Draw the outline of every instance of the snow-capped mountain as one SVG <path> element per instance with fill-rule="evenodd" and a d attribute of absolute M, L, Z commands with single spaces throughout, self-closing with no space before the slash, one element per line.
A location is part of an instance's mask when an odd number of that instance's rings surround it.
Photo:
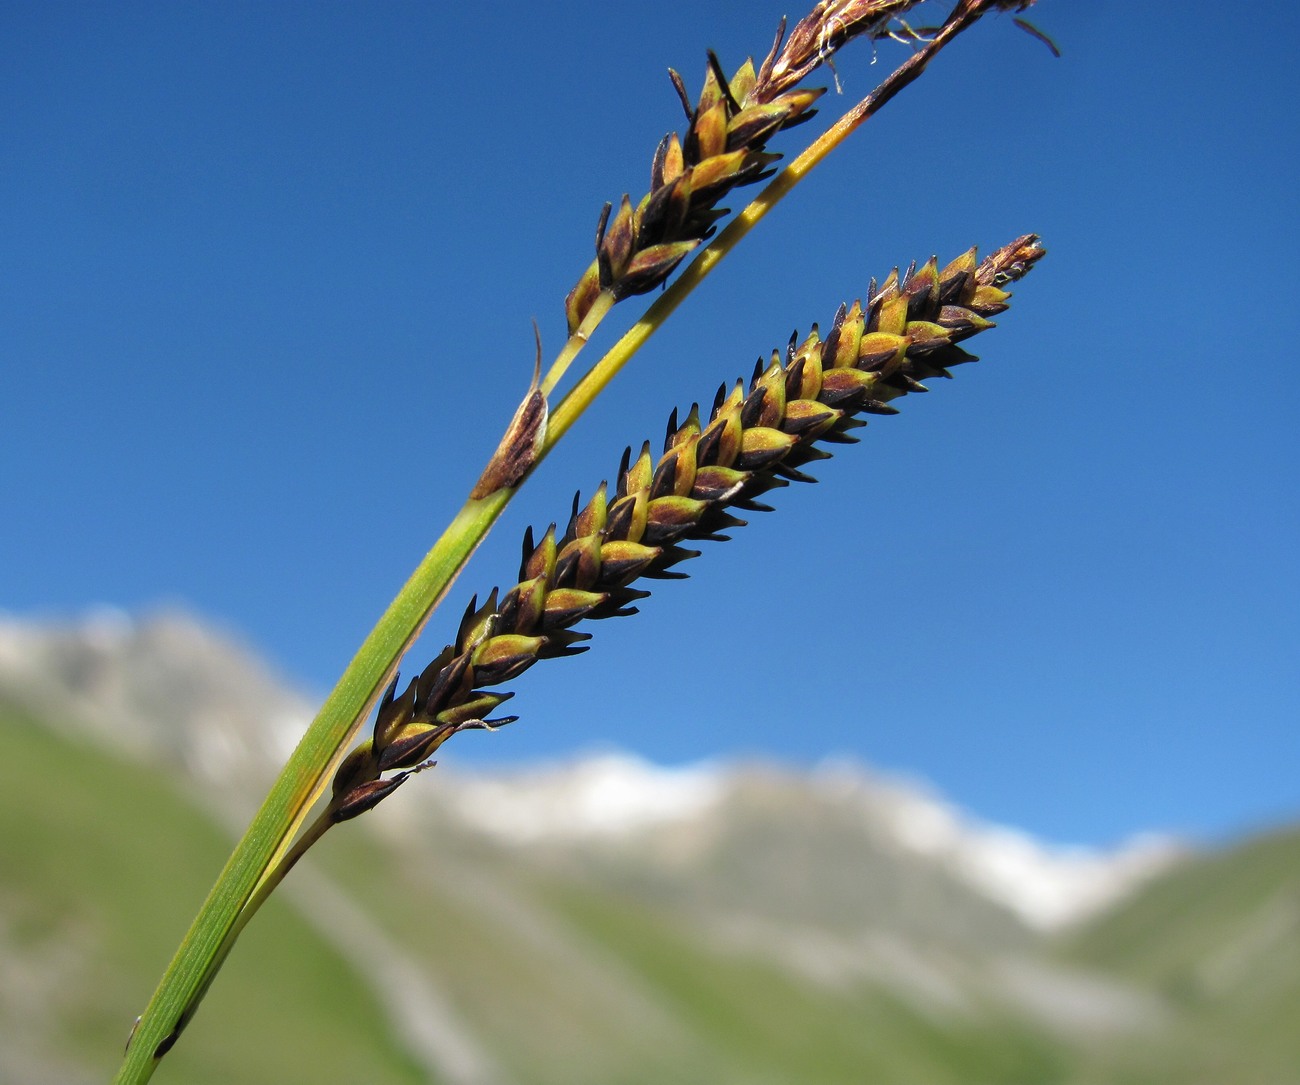
<path fill-rule="evenodd" d="M 1104 909 L 1170 863 L 1180 852 L 1167 838 L 1140 838 L 1112 852 L 1055 847 L 1013 828 L 986 824 L 966 814 L 923 785 L 842 760 L 804 771 L 774 765 L 720 762 L 665 769 L 623 753 L 604 753 L 559 763 L 492 772 L 445 769 L 409 784 L 371 819 L 378 829 L 429 816 L 506 846 L 612 865 L 637 881 L 672 880 L 698 898 L 729 904 L 761 895 L 773 910 L 830 920 L 854 912 L 854 900 L 868 901 L 873 914 L 906 921 L 971 912 L 953 905 L 956 895 L 971 897 L 1033 930 L 1050 931 Z M 310 720 L 311 706 L 234 639 L 177 610 L 138 618 L 102 610 L 80 621 L 35 623 L 0 618 L 0 697 L 140 758 L 176 766 L 224 798 L 255 799 Z"/>
<path fill-rule="evenodd" d="M 313 715 L 314 707 L 233 636 L 175 608 L 137 618 L 113 608 L 101 608 L 76 621 L 21 621 L 0 615 L 0 697 L 60 728 L 71 729 L 144 760 L 177 766 L 203 785 L 235 789 L 240 793 L 262 792 L 273 771 L 285 760 Z"/>
<path fill-rule="evenodd" d="M 806 772 L 765 765 L 717 762 L 667 768 L 624 753 L 603 753 L 556 764 L 487 773 L 446 773 L 424 801 L 446 806 L 461 822 L 507 844 L 524 847 L 544 845 L 609 849 L 622 845 L 650 856 L 666 841 L 716 837 L 710 824 L 735 815 L 747 804 L 761 806 L 781 791 L 836 820 L 842 829 L 856 825 L 868 846 L 937 868 L 1006 908 L 1034 929 L 1053 930 L 1086 917 L 1115 902 L 1182 854 L 1182 847 L 1169 837 L 1142 835 L 1114 851 L 1048 845 L 1017 829 L 986 823 L 964 813 L 919 782 L 882 775 L 850 761 L 832 761 Z"/>

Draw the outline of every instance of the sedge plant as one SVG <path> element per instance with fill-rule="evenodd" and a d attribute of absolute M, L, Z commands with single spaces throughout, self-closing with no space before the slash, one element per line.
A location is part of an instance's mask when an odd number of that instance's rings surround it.
<path fill-rule="evenodd" d="M 599 214 L 593 258 L 564 298 L 568 338 L 545 371 L 539 342 L 533 382 L 465 503 L 368 635 L 253 818 L 131 1034 L 117 1083 L 146 1082 L 181 1035 L 246 924 L 302 855 L 333 827 L 364 814 L 432 764 L 432 754 L 454 734 L 513 723 L 515 716 L 492 716 L 511 694 L 496 689 L 542 660 L 583 652 L 592 620 L 634 614 L 646 580 L 681 577 L 677 565 L 699 554 L 688 543 L 723 540 L 744 522 L 734 513 L 768 510 L 760 498 L 792 481 L 812 481 L 803 468 L 829 455 L 827 446 L 854 442 L 863 415 L 896 414 L 893 402 L 972 358 L 960 344 L 994 326 L 990 318 L 1007 309 L 1008 290 L 1044 253 L 1029 233 L 980 260 L 973 249 L 942 266 L 934 259 L 871 283 L 863 299 L 841 305 L 824 334 L 817 328 L 759 362 L 748 382 L 721 385 L 708 412 L 672 413 L 661 452 L 626 450 L 616 472 L 584 501 L 576 497 L 566 525 L 526 534 L 517 583 L 469 601 L 453 640 L 398 692 L 397 667 L 468 559 L 516 491 L 608 383 L 701 281 L 814 166 L 925 70 L 937 53 L 992 11 L 1024 12 L 1035 0 L 961 0 L 934 26 L 912 25 L 926 0 L 823 0 L 787 33 L 783 24 L 762 63 L 746 62 L 730 76 L 710 52 L 701 93 L 692 100 L 680 75 L 670 73 L 687 118 L 684 132 L 663 139 L 653 155 L 649 190 L 636 202 L 626 195 Z M 824 90 L 804 83 L 855 39 L 907 42 L 911 55 L 781 170 L 770 141 L 810 119 Z M 662 290 L 619 340 L 551 405 L 595 330 L 622 301 Z M 722 199 L 759 182 L 768 182 L 730 221 Z M 373 711 L 368 737 L 356 741 Z"/>

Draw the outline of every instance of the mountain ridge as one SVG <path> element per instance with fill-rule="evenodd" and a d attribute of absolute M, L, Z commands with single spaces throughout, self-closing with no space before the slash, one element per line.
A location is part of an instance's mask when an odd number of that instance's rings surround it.
<path fill-rule="evenodd" d="M 891 1085 L 1131 1085 L 1300 1085 L 1295 961 L 1300 960 L 1295 828 L 1209 852 L 1167 856 L 1100 907 L 1083 894 L 1112 892 L 1121 852 L 1085 855 L 977 821 L 920 784 L 839 760 L 804 770 L 756 759 L 661 768 L 624 754 L 608 753 L 491 771 L 444 764 L 314 849 L 241 943 L 185 1047 L 204 1061 L 196 1080 L 229 1080 L 234 1067 L 285 1065 L 275 1008 L 264 1004 L 254 1049 L 227 1050 L 220 1022 L 269 981 L 316 992 L 320 969 L 349 970 L 348 990 L 320 1011 L 337 1014 L 350 998 L 370 1007 L 370 1031 L 353 1039 L 335 1028 L 338 1058 L 356 1058 L 386 1037 L 388 1074 L 460 1085 L 608 1085 L 610 1081 L 753 1085 L 879 1082 Z M 103 613 L 89 624 L 0 621 L 0 726 L 6 738 L 0 833 L 0 969 L 16 986 L 0 1005 L 0 1071 L 19 1085 L 103 1079 L 118 1051 L 116 1039 L 170 946 L 127 957 L 116 923 L 169 942 L 158 921 L 140 924 L 140 909 L 175 909 L 176 937 L 219 862 L 221 831 L 234 832 L 311 710 L 251 653 L 187 614 L 138 619 Z M 90 988 L 32 1032 L 26 1006 L 55 996 L 32 979 L 31 961 L 67 959 L 107 976 L 134 975 L 135 995 Z M 110 1042 L 102 1071 L 90 1072 L 87 1014 Z M 295 945 L 265 978 L 267 939 L 285 940 Z M 1083 900 L 1083 914 L 1062 921 L 1059 903 Z M 175 877 L 184 872 L 192 888 L 175 900 Z M 313 1024 L 301 1013 L 290 1026 L 309 1037 Z M 159 864 L 172 869 L 165 892 L 155 880 Z M 62 959 L 49 955 L 75 932 Z"/>
<path fill-rule="evenodd" d="M 882 773 L 848 759 L 830 759 L 805 771 L 766 761 L 715 761 L 673 768 L 658 767 L 630 752 L 608 751 L 526 766 L 440 770 L 436 784 L 416 780 L 388 804 L 428 804 L 498 841 L 517 844 L 608 845 L 622 835 L 635 843 L 646 830 L 708 833 L 707 818 L 743 791 L 766 788 L 769 800 L 791 789 L 784 801 L 806 800 L 861 816 L 864 834 L 944 870 L 1036 930 L 1047 932 L 1071 925 L 1114 904 L 1179 858 L 1184 847 L 1169 837 L 1146 833 L 1113 849 L 1051 846 L 1020 830 L 983 821 L 963 812 L 922 782 Z M 312 717 L 311 705 L 236 637 L 177 607 L 136 616 L 103 607 L 80 619 L 33 622 L 0 615 L 0 695 L 45 718 L 70 721 L 100 741 L 140 758 L 177 765 L 204 788 L 246 805 L 257 799 Z"/>

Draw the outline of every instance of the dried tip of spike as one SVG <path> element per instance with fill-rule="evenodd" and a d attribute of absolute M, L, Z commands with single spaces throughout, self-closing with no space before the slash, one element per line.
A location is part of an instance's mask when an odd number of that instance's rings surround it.
<path fill-rule="evenodd" d="M 999 286 L 1022 279 L 1038 260 L 1046 254 L 1046 250 L 1038 244 L 1040 237 L 1035 234 L 1026 234 L 988 255 L 980 264 L 976 272 L 976 281 L 983 285 Z"/>

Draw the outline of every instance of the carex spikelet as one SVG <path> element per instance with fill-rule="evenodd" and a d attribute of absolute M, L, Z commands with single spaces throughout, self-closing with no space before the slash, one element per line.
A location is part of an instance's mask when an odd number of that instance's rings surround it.
<path fill-rule="evenodd" d="M 575 332 L 602 291 L 609 291 L 616 301 L 649 291 L 664 283 L 685 256 L 714 232 L 716 222 L 728 213 L 717 205 L 733 189 L 767 178 L 781 155 L 767 152 L 767 141 L 778 132 L 811 119 L 824 88 L 799 89 L 797 85 L 816 68 L 831 61 L 836 51 L 857 37 L 878 38 L 890 32 L 891 22 L 922 0 L 826 0 L 796 25 L 783 45 L 784 23 L 759 69 L 749 60 L 728 80 L 716 55 L 709 53 L 703 91 L 693 106 L 681 76 L 669 70 L 687 118 L 685 135 L 670 134 L 661 141 L 653 158 L 650 189 L 635 206 L 626 193 L 616 208 L 606 203 L 596 230 L 596 256 L 565 299 L 569 333 Z"/>
<path fill-rule="evenodd" d="M 340 822 L 369 809 L 408 778 L 451 735 L 460 730 L 495 727 L 515 718 L 488 718 L 511 694 L 487 689 L 516 677 L 539 660 L 578 653 L 590 635 L 573 628 L 582 620 L 631 614 L 646 591 L 632 585 L 641 578 L 677 578 L 676 564 L 699 553 L 683 543 L 726 539 L 725 532 L 745 524 L 728 510 L 766 511 L 758 497 L 793 480 L 811 480 L 801 469 L 812 461 L 829 457 L 823 445 L 856 441 L 850 432 L 864 424 L 860 414 L 893 414 L 892 399 L 925 389 L 922 379 L 949 376 L 948 368 L 974 359 L 958 343 L 992 326 L 990 318 L 1008 307 L 1003 286 L 1022 277 L 1043 254 L 1034 235 L 1025 235 L 979 262 L 973 248 L 941 270 L 934 259 L 869 289 L 867 304 L 842 305 L 824 339 L 817 330 L 757 365 L 750 383 L 720 388 L 706 422 L 694 406 L 682 422 L 673 411 L 662 453 L 656 460 L 647 442 L 636 456 L 626 450 L 612 492 L 604 482 L 584 505 L 577 497 L 566 530 L 526 534 L 519 582 L 501 596 L 495 589 L 481 605 L 472 600 L 451 643 L 397 696 L 395 679 L 379 707 L 372 737 L 349 756 L 335 777 L 332 816 Z"/>

